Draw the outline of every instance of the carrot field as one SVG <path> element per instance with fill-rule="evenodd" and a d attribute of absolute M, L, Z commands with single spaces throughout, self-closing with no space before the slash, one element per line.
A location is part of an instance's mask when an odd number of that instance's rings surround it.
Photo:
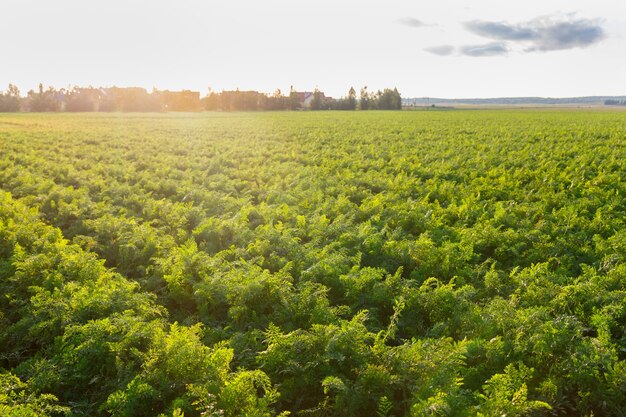
<path fill-rule="evenodd" d="M 626 403 L 626 112 L 567 110 L 468 110 L 458 111 L 94 114 L 0 114 L 0 415 L 21 416 L 319 416 L 622 416 Z"/>

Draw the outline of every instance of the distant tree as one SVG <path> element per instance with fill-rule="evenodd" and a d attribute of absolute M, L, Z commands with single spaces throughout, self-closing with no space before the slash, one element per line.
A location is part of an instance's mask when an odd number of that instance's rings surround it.
<path fill-rule="evenodd" d="M 232 92 L 222 91 L 219 96 L 220 96 L 220 104 L 219 108 L 224 111 L 231 111 L 233 110 L 232 105 Z"/>
<path fill-rule="evenodd" d="M 4 93 L 0 93 L 0 112 L 16 112 L 20 110 L 20 93 L 18 88 L 14 84 L 9 84 L 7 91 Z"/>
<path fill-rule="evenodd" d="M 28 93 L 27 97 L 28 107 L 30 111 L 39 112 L 52 112 L 61 110 L 62 104 L 64 99 L 64 95 L 63 91 L 58 91 L 50 86 L 45 92 L 41 82 L 38 87 L 38 93 L 31 90 Z"/>
<path fill-rule="evenodd" d="M 215 111 L 221 109 L 221 98 L 219 94 L 211 91 L 208 95 L 201 100 L 202 108 L 208 111 Z"/>
<path fill-rule="evenodd" d="M 144 88 L 134 87 L 117 89 L 116 94 L 119 104 L 118 106 L 121 111 L 130 112 L 149 112 L 162 110 L 162 106 L 160 100 L 156 95 L 148 93 Z"/>
<path fill-rule="evenodd" d="M 231 110 L 237 111 L 246 110 L 245 98 L 238 88 L 233 92 L 229 92 L 232 96 L 231 106 Z"/>
<path fill-rule="evenodd" d="M 368 110 L 370 106 L 370 98 L 367 90 L 367 86 L 363 86 L 360 91 L 360 95 L 359 106 L 360 110 Z"/>
<path fill-rule="evenodd" d="M 376 93 L 369 93 L 369 104 L 368 109 L 371 110 L 378 110 L 381 102 L 382 93 L 379 89 Z"/>
<path fill-rule="evenodd" d="M 356 100 L 350 100 L 350 98 L 343 98 L 339 99 L 334 99 L 328 100 L 326 108 L 332 110 L 340 110 L 344 111 L 351 110 L 355 110 Z"/>
<path fill-rule="evenodd" d="M 401 110 L 401 98 L 400 94 L 396 88 L 392 89 L 394 90 L 389 89 L 385 89 L 380 95 L 378 99 L 378 108 L 382 110 Z"/>
<path fill-rule="evenodd" d="M 118 101 L 115 94 L 111 90 L 113 89 L 109 89 L 100 88 L 98 91 L 98 104 L 97 102 L 98 111 L 105 112 L 111 112 L 120 110 Z"/>
<path fill-rule="evenodd" d="M 265 101 L 265 105 L 264 110 L 287 110 L 289 107 L 289 99 L 283 95 L 281 89 L 276 89 L 272 96 L 267 97 Z"/>
<path fill-rule="evenodd" d="M 324 101 L 324 95 L 317 87 L 314 91 L 313 96 L 310 107 L 311 110 L 321 110 L 323 109 Z"/>
<path fill-rule="evenodd" d="M 287 107 L 291 110 L 297 110 L 301 108 L 300 100 L 298 94 L 295 90 L 293 86 L 290 87 L 289 102 L 289 107 Z"/>
<path fill-rule="evenodd" d="M 91 112 L 96 110 L 99 99 L 99 90 L 92 87 L 82 88 L 75 86 L 66 94 L 66 110 L 74 112 Z"/>
<path fill-rule="evenodd" d="M 355 110 L 356 108 L 356 92 L 354 88 L 350 87 L 348 94 L 347 101 L 347 110 Z"/>
<path fill-rule="evenodd" d="M 268 109 L 268 105 L 270 97 L 268 95 L 258 92 L 257 91 L 256 110 L 260 111 L 264 111 Z"/>
<path fill-rule="evenodd" d="M 243 96 L 243 106 L 242 110 L 247 111 L 253 111 L 262 110 L 264 106 L 264 102 L 266 98 L 266 95 L 257 91 L 246 91 L 241 93 Z"/>
<path fill-rule="evenodd" d="M 14 97 L 20 97 L 20 92 L 18 87 L 12 84 L 10 84 L 8 85 L 7 94 Z"/>
<path fill-rule="evenodd" d="M 168 111 L 181 111 L 190 112 L 199 111 L 201 107 L 200 100 L 200 96 L 198 92 L 188 90 L 176 91 L 171 91 L 167 90 L 161 91 L 155 89 L 152 94 L 158 98 L 163 108 Z"/>

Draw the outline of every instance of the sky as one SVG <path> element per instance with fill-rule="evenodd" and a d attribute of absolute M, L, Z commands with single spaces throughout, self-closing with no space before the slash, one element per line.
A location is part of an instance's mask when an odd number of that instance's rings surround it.
<path fill-rule="evenodd" d="M 594 95 L 626 95 L 626 0 L 474 0 L 470 1 L 338 0 L 0 0 L 0 91 L 12 82 L 25 92 L 41 83 L 59 88 L 73 86 L 134 86 L 174 90 L 191 89 L 206 94 L 209 88 L 217 91 L 233 89 L 288 92 L 291 86 L 300 91 L 320 90 L 333 97 L 344 96 L 351 86 L 373 90 L 397 87 L 403 97 L 437 97 L 450 98 L 530 96 L 563 97 Z"/>

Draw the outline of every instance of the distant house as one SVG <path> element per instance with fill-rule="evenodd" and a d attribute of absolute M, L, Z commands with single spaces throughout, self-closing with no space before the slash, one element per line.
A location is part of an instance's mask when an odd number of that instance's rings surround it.
<path fill-rule="evenodd" d="M 300 106 L 301 108 L 306 109 L 310 109 L 311 107 L 311 103 L 313 102 L 315 93 L 313 92 L 296 92 L 297 95 L 299 100 Z M 322 102 L 326 102 L 326 98 L 323 92 L 320 92 Z"/>

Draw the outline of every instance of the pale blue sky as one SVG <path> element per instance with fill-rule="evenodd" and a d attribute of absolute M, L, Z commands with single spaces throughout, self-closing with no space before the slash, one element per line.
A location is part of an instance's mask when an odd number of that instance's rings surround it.
<path fill-rule="evenodd" d="M 315 86 L 333 96 L 342 96 L 351 85 L 373 89 L 396 86 L 404 97 L 456 97 L 626 95 L 626 2 L 619 0 L 532 0 L 513 2 L 498 0 L 452 1 L 344 0 L 254 0 L 107 0 L 1 0 L 0 5 L 0 91 L 11 81 L 25 91 L 42 83 L 66 88 L 69 84 L 104 86 L 136 86 L 174 89 L 191 88 L 205 93 L 209 86 L 216 90 L 240 88 L 271 92 L 278 88 L 287 91 L 292 84 L 297 90 L 312 90 Z"/>

